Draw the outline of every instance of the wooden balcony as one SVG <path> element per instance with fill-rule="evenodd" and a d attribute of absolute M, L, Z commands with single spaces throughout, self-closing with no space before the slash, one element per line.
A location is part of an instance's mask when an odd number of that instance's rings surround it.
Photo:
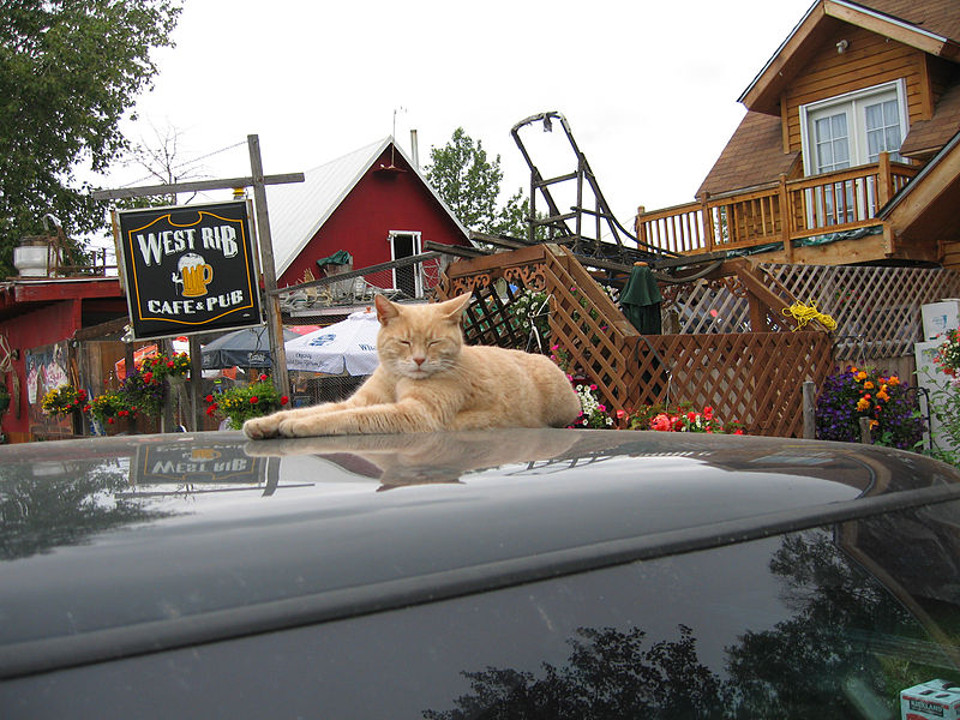
<path fill-rule="evenodd" d="M 723 194 L 701 197 L 701 201 L 650 212 L 639 211 L 636 220 L 636 232 L 640 241 L 662 250 L 683 255 L 691 255 L 729 250 L 746 250 L 777 253 L 781 261 L 794 262 L 797 247 L 811 243 L 810 239 L 866 228 L 878 227 L 881 231 L 874 235 L 877 254 L 881 257 L 893 254 L 892 241 L 882 222 L 876 219 L 876 212 L 919 172 L 920 167 L 891 161 L 887 153 L 881 153 L 878 163 L 790 181 L 782 174 L 778 182 Z M 835 262 L 872 259 L 860 257 L 844 259 L 850 248 L 836 255 Z"/>

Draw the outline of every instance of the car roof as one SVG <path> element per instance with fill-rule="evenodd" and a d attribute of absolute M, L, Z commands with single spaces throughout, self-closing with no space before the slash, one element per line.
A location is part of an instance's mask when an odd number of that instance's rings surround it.
<path fill-rule="evenodd" d="M 0 564 L 0 678 L 381 611 L 645 559 L 719 546 L 912 506 L 960 498 L 960 476 L 953 468 L 916 454 L 850 444 L 673 433 L 541 429 L 249 441 L 237 432 L 119 437 L 0 447 L 0 499 L 15 511 L 4 518 Z"/>

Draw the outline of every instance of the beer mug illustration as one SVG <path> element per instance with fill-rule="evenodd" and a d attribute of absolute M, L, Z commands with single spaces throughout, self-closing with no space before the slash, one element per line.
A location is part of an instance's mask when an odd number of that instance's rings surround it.
<path fill-rule="evenodd" d="M 220 452 L 212 448 L 194 448 L 191 453 L 191 460 L 195 462 L 203 462 L 215 460 L 221 456 Z"/>
<path fill-rule="evenodd" d="M 173 282 L 181 284 L 181 293 L 183 297 L 200 297 L 207 294 L 207 287 L 213 279 L 213 267 L 205 263 L 203 257 L 195 253 L 187 253 L 178 260 L 178 269 L 179 277 L 174 273 Z"/>

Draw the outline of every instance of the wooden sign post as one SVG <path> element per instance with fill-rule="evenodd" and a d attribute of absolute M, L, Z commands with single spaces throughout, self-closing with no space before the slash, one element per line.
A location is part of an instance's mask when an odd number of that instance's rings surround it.
<path fill-rule="evenodd" d="M 267 326 L 274 373 L 274 383 L 281 394 L 288 395 L 290 391 L 283 340 L 282 323 L 276 285 L 276 276 L 269 224 L 265 185 L 304 182 L 303 172 L 268 176 L 263 175 L 258 135 L 252 134 L 247 137 L 252 176 L 215 180 L 198 181 L 97 191 L 91 195 L 96 200 L 173 195 L 182 192 L 253 187 L 256 217 L 254 238 L 258 245 L 267 314 Z M 180 281 L 192 283 L 189 289 L 193 293 L 208 276 L 212 279 L 213 270 L 204 269 L 201 262 L 199 271 L 190 270 L 185 281 L 182 271 Z M 201 361 L 198 342 L 191 338 L 191 377 L 201 377 Z M 193 382 L 191 392 L 197 428 L 202 420 L 199 382 Z M 129 278 L 123 278 L 128 295 L 135 291 Z M 173 336 L 185 333 L 182 328 L 171 331 Z M 196 301 L 192 300 L 190 308 L 196 310 Z M 150 240 L 145 238 L 148 249 Z"/>

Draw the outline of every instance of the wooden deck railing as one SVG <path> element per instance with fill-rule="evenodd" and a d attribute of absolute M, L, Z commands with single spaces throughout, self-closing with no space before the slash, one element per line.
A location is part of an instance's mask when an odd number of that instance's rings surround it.
<path fill-rule="evenodd" d="M 722 250 L 750 248 L 780 242 L 789 256 L 793 241 L 815 236 L 877 225 L 876 212 L 919 171 L 918 167 L 890 161 L 888 153 L 882 153 L 877 163 L 836 172 L 794 180 L 781 176 L 778 182 L 722 195 L 702 197 L 701 201 L 638 214 L 636 221 L 637 236 L 641 242 L 677 254 L 695 254 Z"/>

